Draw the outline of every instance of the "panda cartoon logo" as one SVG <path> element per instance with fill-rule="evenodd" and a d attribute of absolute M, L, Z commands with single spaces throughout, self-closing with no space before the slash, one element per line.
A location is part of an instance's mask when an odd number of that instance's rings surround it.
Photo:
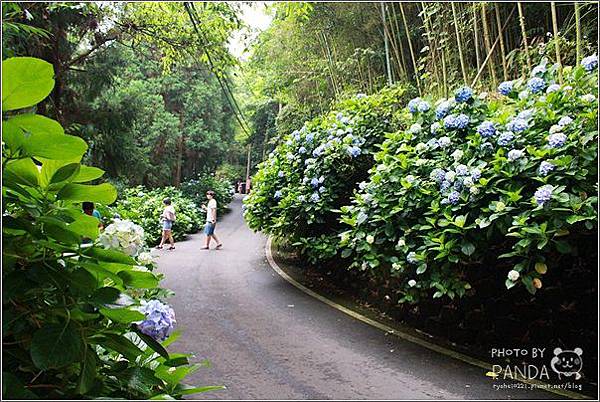
<path fill-rule="evenodd" d="M 554 356 L 551 361 L 551 368 L 557 373 L 560 381 L 562 375 L 569 377 L 575 375 L 575 380 L 579 380 L 582 376 L 580 372 L 583 366 L 582 357 L 581 358 L 583 352 L 581 348 L 576 348 L 573 350 L 563 350 L 557 347 L 554 351 Z"/>

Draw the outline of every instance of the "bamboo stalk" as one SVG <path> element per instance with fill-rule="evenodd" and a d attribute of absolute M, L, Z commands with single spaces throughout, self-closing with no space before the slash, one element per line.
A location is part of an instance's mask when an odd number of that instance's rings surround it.
<path fill-rule="evenodd" d="M 486 49 L 487 55 L 486 60 L 485 58 L 484 64 L 487 64 L 492 81 L 493 87 L 497 87 L 497 80 L 494 67 L 491 63 L 487 63 L 491 56 L 492 52 L 490 42 L 490 38 L 488 29 L 488 25 L 485 7 L 483 4 L 481 8 L 482 23 L 484 34 L 484 41 Z"/>
<path fill-rule="evenodd" d="M 577 0 L 574 4 L 575 13 L 576 35 L 576 60 L 579 65 L 580 62 L 582 57 L 581 44 L 582 40 L 581 39 L 581 25 L 580 10 L 580 6 Z"/>
<path fill-rule="evenodd" d="M 508 81 L 508 71 L 507 67 L 505 45 L 504 40 L 504 36 L 502 32 L 500 15 L 499 8 L 499 3 L 495 3 L 494 7 L 495 11 L 495 16 L 498 33 L 498 37 L 500 40 L 500 47 L 501 59 L 503 70 L 503 75 L 504 81 Z"/>
<path fill-rule="evenodd" d="M 397 66 L 398 78 L 406 77 L 406 75 L 402 68 L 402 64 L 400 60 L 400 54 L 398 48 L 396 34 L 394 31 L 391 19 L 391 14 L 388 9 L 387 4 L 386 5 L 386 11 L 388 15 L 388 19 L 389 23 L 385 26 L 386 30 L 385 31 L 387 34 L 392 48 L 395 61 Z"/>
<path fill-rule="evenodd" d="M 487 54 L 487 56 L 478 72 L 473 81 L 471 84 L 471 87 L 474 87 L 480 76 L 482 72 L 485 68 L 487 64 L 491 57 L 491 56 L 499 41 L 499 37 L 498 39 L 497 37 L 494 43 L 491 47 L 491 51 Z M 504 32 L 508 24 L 508 23 L 514 12 L 515 9 L 514 6 L 512 10 L 501 29 L 501 32 Z"/>
<path fill-rule="evenodd" d="M 525 49 L 526 58 L 528 70 L 531 71 L 532 67 L 531 57 L 529 52 L 528 41 L 526 32 L 525 19 L 522 6 L 520 2 L 517 2 L 517 6 L 519 15 L 519 19 L 522 37 L 523 44 Z"/>
<path fill-rule="evenodd" d="M 406 34 L 412 61 L 414 70 L 414 73 L 417 85 L 418 90 L 420 97 L 422 94 L 421 87 L 417 65 L 411 40 L 410 37 L 408 26 L 402 3 L 399 3 L 399 6 Z"/>
<path fill-rule="evenodd" d="M 431 34 L 431 30 L 428 13 L 425 2 L 422 1 L 421 4 L 424 18 L 423 19 L 427 38 L 429 47 L 429 51 L 431 56 L 431 61 L 433 68 L 434 75 L 435 81 L 439 83 L 439 75 L 437 67 L 436 58 L 436 54 L 437 52 L 435 48 Z"/>
<path fill-rule="evenodd" d="M 556 10 L 556 3 L 551 1 L 551 6 L 552 20 L 554 39 L 555 45 L 556 61 L 558 64 L 558 74 L 559 82 L 562 86 L 563 81 L 562 78 L 562 66 L 560 50 L 559 37 L 558 24 Z"/>
<path fill-rule="evenodd" d="M 453 15 L 453 19 L 459 55 L 464 84 L 467 85 L 467 79 L 465 62 L 463 53 L 462 48 L 461 40 L 458 27 L 458 21 L 456 12 L 455 3 L 451 1 L 451 7 Z"/>
<path fill-rule="evenodd" d="M 406 58 L 404 52 L 404 48 L 402 45 L 400 29 L 398 22 L 398 18 L 395 10 L 394 3 L 391 3 L 392 9 L 393 19 L 395 30 L 395 37 L 397 37 L 397 45 L 396 45 L 400 52 L 401 61 L 402 65 L 402 70 L 403 68 L 405 78 L 408 79 L 408 68 L 406 64 Z"/>
<path fill-rule="evenodd" d="M 384 44 L 385 50 L 386 68 L 388 81 L 388 85 L 393 85 L 393 79 L 392 75 L 390 59 L 389 44 L 388 45 L 389 39 L 387 33 L 386 35 L 387 30 L 386 17 L 386 12 L 384 2 L 380 2 L 381 15 L 382 19 L 383 28 Z"/>
<path fill-rule="evenodd" d="M 479 32 L 477 20 L 476 5 L 477 3 L 473 2 L 472 5 L 473 20 L 474 44 L 476 56 L 477 69 L 478 71 L 481 65 L 481 64 L 479 48 Z"/>

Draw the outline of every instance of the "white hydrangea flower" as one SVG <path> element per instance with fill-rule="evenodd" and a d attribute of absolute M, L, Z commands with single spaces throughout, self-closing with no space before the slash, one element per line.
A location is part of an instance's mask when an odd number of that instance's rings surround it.
<path fill-rule="evenodd" d="M 406 245 L 405 239 L 404 238 L 400 238 L 397 243 L 397 244 L 398 247 L 402 247 Z"/>
<path fill-rule="evenodd" d="M 373 235 L 367 235 L 366 239 L 367 243 L 372 244 L 374 243 L 375 239 Z"/>
<path fill-rule="evenodd" d="M 413 279 L 412 279 L 408 281 L 408 285 L 411 287 L 412 287 L 416 286 L 417 282 Z"/>
<path fill-rule="evenodd" d="M 452 157 L 453 157 L 455 161 L 459 161 L 464 155 L 463 151 L 458 149 L 452 153 Z"/>
<path fill-rule="evenodd" d="M 515 270 L 511 270 L 508 274 L 508 279 L 509 279 L 514 282 L 514 281 L 518 280 L 520 276 L 519 272 Z"/>
<path fill-rule="evenodd" d="M 139 263 L 143 265 L 149 265 L 153 263 L 154 262 L 153 257 L 150 252 L 143 252 L 139 254 L 137 258 Z"/>
<path fill-rule="evenodd" d="M 596 98 L 593 94 L 586 94 L 584 95 L 583 95 L 579 98 L 582 100 L 589 103 L 593 102 L 597 99 Z"/>
<path fill-rule="evenodd" d="M 131 256 L 137 256 L 144 246 L 144 231 L 142 227 L 128 220 L 124 220 L 116 219 L 113 223 L 106 227 L 105 229 L 98 239 L 101 245 L 106 248 L 122 251 Z"/>

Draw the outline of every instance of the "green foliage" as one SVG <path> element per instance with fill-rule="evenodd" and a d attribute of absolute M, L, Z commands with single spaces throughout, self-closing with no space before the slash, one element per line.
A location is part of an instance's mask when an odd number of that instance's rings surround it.
<path fill-rule="evenodd" d="M 398 130 L 400 121 L 393 118 L 399 104 L 403 99 L 404 89 L 395 87 L 369 97 L 363 95 L 352 98 L 340 103 L 335 111 L 306 123 L 301 129 L 285 136 L 266 161 L 259 165 L 259 170 L 253 179 L 253 190 L 245 200 L 245 217 L 251 228 L 285 238 L 296 245 L 312 260 L 332 258 L 336 253 L 337 234 L 342 230 L 336 210 L 348 203 L 349 197 L 358 184 L 367 178 L 369 168 L 373 165 L 373 154 L 378 143 L 382 142 L 387 132 Z"/>
<path fill-rule="evenodd" d="M 170 198 L 176 212 L 176 220 L 173 225 L 172 232 L 175 240 L 182 240 L 189 234 L 197 232 L 204 223 L 204 218 L 197 202 L 192 198 L 185 195 L 178 189 L 171 187 L 148 189 L 142 186 L 136 186 L 123 191 L 116 205 L 103 211 L 103 215 L 112 216 L 118 215 L 122 219 L 130 220 L 137 223 L 143 228 L 150 243 L 158 243 L 162 235 L 162 227 L 161 216 L 165 206 L 162 201 L 166 198 Z"/>
<path fill-rule="evenodd" d="M 524 80 L 513 81 L 514 89 L 510 96 L 500 98 L 495 94 L 482 94 L 465 103 L 454 103 L 449 114 L 465 114 L 470 120 L 466 129 L 445 128 L 445 120 L 437 119 L 434 110 L 413 114 L 411 129 L 393 132 L 382 145 L 368 182 L 353 198 L 351 204 L 342 208 L 342 221 L 350 227 L 340 238 L 344 256 L 350 257 L 350 268 L 393 283 L 398 302 L 416 302 L 425 297 L 459 297 L 477 290 L 472 279 L 486 275 L 493 277 L 498 286 L 512 287 L 521 283 L 532 294 L 542 287 L 542 278 L 548 269 L 559 270 L 578 255 L 578 243 L 597 234 L 597 99 L 592 95 L 597 93 L 598 76 L 579 67 L 563 69 L 565 85 L 557 85 L 554 92 L 532 94 Z M 505 143 L 499 140 L 519 119 L 527 128 L 513 128 L 515 138 Z M 555 65 L 544 73 L 545 87 L 556 83 Z M 550 135 L 563 132 L 566 140 L 563 146 L 551 146 Z M 477 131 L 483 121 L 494 123 L 495 131 Z M 543 172 L 542 163 L 552 163 L 553 169 Z M 449 139 L 449 145 L 441 146 L 441 137 Z M 543 188 L 552 189 L 544 198 Z M 579 255 L 590 266 L 596 264 Z"/>
<path fill-rule="evenodd" d="M 153 265 L 138 255 L 130 256 L 121 252 L 102 248 L 96 240 L 99 235 L 97 219 L 81 213 L 79 201 L 91 199 L 109 204 L 116 199 L 116 191 L 108 184 L 81 184 L 100 177 L 103 173 L 100 169 L 84 166 L 80 162 L 86 147 L 69 147 L 71 137 L 63 133 L 59 123 L 36 115 L 16 114 L 16 109 L 39 102 L 53 87 L 52 76 L 45 67 L 34 78 L 32 73 L 40 70 L 31 66 L 44 66 L 41 60 L 14 58 L 3 62 L 3 83 L 7 73 L 15 83 L 37 82 L 30 86 L 19 86 L 17 90 L 4 93 L 3 110 L 10 112 L 3 122 L 3 229 L 2 273 L 3 290 L 3 399 L 68 399 L 109 398 L 148 399 L 153 397 L 180 398 L 184 395 L 209 389 L 193 388 L 179 383 L 185 376 L 200 366 L 188 362 L 189 355 L 169 355 L 165 347 L 177 338 L 175 333 L 161 344 L 140 331 L 135 323 L 145 316 L 137 310 L 143 300 L 165 297 L 169 291 L 157 287 L 161 275 L 152 272 Z M 58 143 L 48 149 L 32 142 L 51 141 Z"/>
<path fill-rule="evenodd" d="M 207 204 L 206 192 L 210 190 L 214 191 L 216 193 L 215 198 L 217 202 L 219 214 L 226 211 L 233 197 L 234 191 L 233 184 L 229 180 L 216 177 L 216 175 L 206 173 L 204 174 L 200 174 L 195 178 L 189 180 L 181 184 L 181 190 L 184 195 L 193 201 L 197 205 Z"/>

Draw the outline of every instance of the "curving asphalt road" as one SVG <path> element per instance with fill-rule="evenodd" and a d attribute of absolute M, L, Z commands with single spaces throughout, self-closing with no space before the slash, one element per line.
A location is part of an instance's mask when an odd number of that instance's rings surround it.
<path fill-rule="evenodd" d="M 237 195 L 231 205 L 232 210 L 218 223 L 216 232 L 224 244 L 223 250 L 201 250 L 203 234 L 197 234 L 178 244 L 175 251 L 157 250 L 159 270 L 167 275 L 161 284 L 177 293 L 170 301 L 176 312 L 178 327 L 184 331 L 182 337 L 170 347 L 173 351 L 194 353 L 197 361 L 208 359 L 213 365 L 209 368 L 201 368 L 186 381 L 195 385 L 225 385 L 228 389 L 192 396 L 199 399 L 500 399 L 549 399 L 557 396 L 546 392 L 519 389 L 493 390 L 493 380 L 485 376 L 484 370 L 436 353 L 422 347 L 385 334 L 334 309 L 303 293 L 279 277 L 269 266 L 264 251 L 265 237 L 252 232 L 246 225 L 241 214 L 241 197 Z"/>

